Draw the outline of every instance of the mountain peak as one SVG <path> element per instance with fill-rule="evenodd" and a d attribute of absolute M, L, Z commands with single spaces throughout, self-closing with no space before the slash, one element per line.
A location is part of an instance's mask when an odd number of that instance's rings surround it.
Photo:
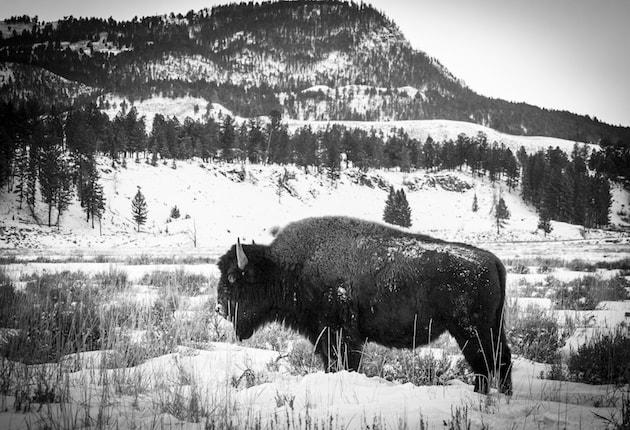
<path fill-rule="evenodd" d="M 442 119 L 473 122 L 508 133 L 550 136 L 579 141 L 597 141 L 602 138 L 630 140 L 630 129 L 606 125 L 585 116 L 541 109 L 534 106 L 484 97 L 471 91 L 436 59 L 413 48 L 395 23 L 369 4 L 333 0 L 297 1 L 228 4 L 182 15 L 136 18 L 130 21 L 94 18 L 66 18 L 55 23 L 30 22 L 20 27 L 21 33 L 0 25 L 0 62 L 37 66 L 84 87 L 94 89 L 83 100 L 96 99 L 106 92 L 134 100 L 158 95 L 169 97 L 191 96 L 222 104 L 239 116 L 248 117 L 268 114 L 272 110 L 280 110 L 286 118 L 313 120 L 397 120 Z M 0 99 L 31 98 L 48 105 L 65 98 L 67 106 L 76 103 L 76 93 L 55 87 L 54 80 L 42 80 L 24 91 L 18 89 L 20 82 L 0 83 Z M 332 91 L 304 91 L 319 86 L 329 87 Z"/>

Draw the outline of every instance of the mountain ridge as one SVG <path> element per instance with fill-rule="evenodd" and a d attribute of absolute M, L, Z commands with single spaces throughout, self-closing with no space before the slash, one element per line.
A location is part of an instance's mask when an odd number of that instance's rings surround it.
<path fill-rule="evenodd" d="M 64 78 L 95 89 L 94 99 L 105 93 L 114 93 L 134 99 L 148 98 L 155 94 L 171 97 L 187 95 L 222 104 L 237 114 L 246 117 L 265 115 L 274 110 L 280 110 L 287 119 L 310 120 L 363 120 L 367 121 L 437 119 L 474 122 L 509 134 L 549 136 L 583 142 L 630 141 L 630 128 L 606 124 L 590 117 L 482 96 L 467 87 L 434 58 L 421 51 L 413 49 L 396 24 L 381 12 L 366 4 L 333 0 L 303 1 L 288 2 L 232 3 L 182 15 L 156 16 L 126 21 L 68 17 L 54 24 L 34 22 L 22 26 L 22 33 L 5 34 L 0 41 L 0 62 L 12 62 L 44 68 Z M 333 89 L 331 93 L 303 92 L 316 85 L 325 85 Z M 401 87 L 414 88 L 414 96 L 395 90 Z M 342 90 L 350 86 L 362 86 L 362 92 Z M 42 81 L 42 87 L 49 92 L 51 86 Z"/>

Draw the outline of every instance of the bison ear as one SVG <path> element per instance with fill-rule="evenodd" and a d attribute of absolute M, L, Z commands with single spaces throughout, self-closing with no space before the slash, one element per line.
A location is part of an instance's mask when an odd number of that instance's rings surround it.
<path fill-rule="evenodd" d="M 241 270 L 244 270 L 248 263 L 248 260 L 246 255 L 243 249 L 239 238 L 237 238 L 236 251 L 238 268 Z"/>

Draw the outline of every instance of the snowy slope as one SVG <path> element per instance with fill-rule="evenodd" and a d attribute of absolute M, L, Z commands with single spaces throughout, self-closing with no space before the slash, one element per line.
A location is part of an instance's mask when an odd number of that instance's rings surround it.
<path fill-rule="evenodd" d="M 458 135 L 462 133 L 472 138 L 483 132 L 486 135 L 489 143 L 495 142 L 502 143 L 515 153 L 522 145 L 529 154 L 550 147 L 558 147 L 569 154 L 576 142 L 557 138 L 541 136 L 523 136 L 506 134 L 478 124 L 469 122 L 445 120 L 372 121 L 313 121 L 285 119 L 290 132 L 307 125 L 315 131 L 323 129 L 336 123 L 351 129 L 356 128 L 368 131 L 374 129 L 377 133 L 381 131 L 387 136 L 394 129 L 404 129 L 409 136 L 424 142 L 430 135 L 434 141 L 441 142 L 451 139 L 456 140 Z M 135 106 L 140 116 L 145 116 L 145 124 L 149 133 L 155 113 L 167 117 L 176 116 L 181 123 L 187 117 L 199 120 L 208 114 L 215 118 L 227 115 L 232 116 L 238 124 L 248 119 L 236 116 L 227 108 L 217 103 L 209 103 L 206 99 L 191 97 L 169 98 L 157 96 L 134 102 L 108 93 L 103 99 L 109 101 L 110 107 L 104 111 L 112 118 L 120 112 L 120 105 L 124 99 L 128 109 Z M 356 109 L 365 109 L 361 104 L 360 95 L 366 91 L 366 86 L 354 85 L 344 87 L 342 91 L 354 91 L 356 95 L 353 103 L 357 103 Z M 318 85 L 303 91 L 314 93 L 321 92 L 325 94 L 335 91 L 324 85 Z M 412 87 L 402 87 L 397 90 L 410 94 L 419 91 Z M 599 150 L 599 145 L 588 144 L 589 150 Z M 266 121 L 268 117 L 261 117 L 261 121 Z M 195 105 L 199 109 L 195 113 Z M 583 141 L 577 144 L 584 145 Z"/>
<path fill-rule="evenodd" d="M 156 114 L 160 114 L 165 117 L 176 117 L 181 123 L 188 117 L 195 120 L 202 120 L 206 114 L 209 104 L 206 99 L 187 96 L 173 99 L 159 96 L 155 96 L 148 99 L 131 101 L 128 99 L 110 94 L 103 97 L 102 103 L 109 103 L 109 108 L 102 110 L 112 119 L 121 112 L 121 105 L 126 104 L 126 113 L 134 106 L 138 112 L 138 117 L 145 116 L 145 124 L 147 133 L 151 132 L 153 120 Z"/>
<path fill-rule="evenodd" d="M 315 130 L 324 129 L 330 125 L 337 124 L 343 125 L 349 128 L 359 128 L 367 131 L 371 130 L 382 131 L 387 135 L 393 129 L 403 129 L 411 138 L 415 138 L 423 142 L 430 136 L 435 141 L 441 142 L 449 139 L 455 141 L 458 135 L 462 133 L 470 137 L 474 137 L 479 133 L 484 133 L 487 137 L 489 143 L 495 142 L 502 143 L 515 153 L 522 145 L 529 154 L 550 147 L 558 147 L 569 154 L 576 142 L 558 138 L 539 136 L 522 136 L 506 134 L 475 123 L 447 120 L 418 120 L 396 121 L 304 121 L 287 119 L 289 130 L 293 131 L 308 124 Z M 588 144 L 589 149 L 599 149 L 598 145 Z M 583 141 L 578 144 L 584 145 Z"/>
<path fill-rule="evenodd" d="M 354 169 L 344 170 L 337 184 L 332 185 L 325 174 L 306 173 L 295 167 L 286 167 L 291 178 L 278 196 L 278 178 L 284 174 L 285 166 L 244 165 L 203 163 L 199 160 L 177 161 L 174 170 L 172 160 L 154 167 L 143 162 L 135 163 L 132 158 L 127 158 L 127 168 L 111 168 L 111 160 L 100 157 L 99 162 L 106 200 L 106 210 L 102 222 L 103 236 L 99 236 L 98 224 L 94 229 L 86 222 L 84 213 L 76 201 L 62 217 L 60 229 L 36 225 L 28 209 L 17 210 L 17 196 L 3 192 L 0 196 L 0 247 L 11 249 L 20 248 L 91 249 L 154 252 L 192 250 L 195 229 L 198 247 L 209 250 L 216 256 L 239 237 L 264 243 L 270 240 L 269 228 L 309 216 L 326 215 L 347 215 L 375 221 L 381 220 L 388 187 L 405 188 L 412 211 L 412 230 L 447 239 L 475 242 L 515 240 L 543 240 L 542 234 L 536 230 L 538 217 L 534 209 L 524 204 L 517 192 L 461 172 L 444 172 L 429 174 L 422 171 L 408 174 L 390 171 L 372 171 L 364 175 Z M 148 220 L 140 233 L 136 232 L 131 215 L 131 201 L 139 187 L 146 198 L 148 206 Z M 512 215 L 505 229 L 497 236 L 492 217 L 493 195 L 503 194 Z M 554 222 L 550 239 L 582 239 L 582 229 L 578 226 Z M 36 212 L 41 222 L 46 223 L 48 214 L 43 204 L 38 202 Z M 170 210 L 175 204 L 179 207 L 181 218 L 168 223 Z M 596 238 L 619 234 L 591 230 L 587 237 Z M 479 201 L 479 211 L 473 214 L 471 207 L 475 192 Z M 368 180 L 372 186 L 358 184 Z M 53 210 L 53 224 L 57 216 Z"/>

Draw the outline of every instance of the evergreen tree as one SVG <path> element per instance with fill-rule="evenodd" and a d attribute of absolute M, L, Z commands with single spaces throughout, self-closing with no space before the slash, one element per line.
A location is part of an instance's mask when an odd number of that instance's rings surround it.
<path fill-rule="evenodd" d="M 42 145 L 40 150 L 39 167 L 40 191 L 43 202 L 48 205 L 48 226 L 51 227 L 51 217 L 52 209 L 56 206 L 63 211 L 67 205 L 57 200 L 71 193 L 71 188 L 65 183 L 71 180 L 70 164 L 64 154 L 63 143 L 63 130 L 60 118 L 55 115 L 51 115 L 53 116 L 43 123 L 43 138 L 41 142 Z"/>
<path fill-rule="evenodd" d="M 15 188 L 19 204 L 19 209 L 22 209 L 22 205 L 26 192 L 26 184 L 28 168 L 28 155 L 26 147 L 24 145 L 20 145 L 15 149 L 14 164 L 14 175 L 16 179 Z"/>
<path fill-rule="evenodd" d="M 476 193 L 474 195 L 472 206 L 472 210 L 473 212 L 477 212 L 478 210 L 478 201 Z"/>
<path fill-rule="evenodd" d="M 259 163 L 262 159 L 261 153 L 262 154 L 264 142 L 264 135 L 261 126 L 260 121 L 251 119 L 249 122 L 249 129 L 247 138 L 246 153 L 247 159 L 252 163 Z"/>
<path fill-rule="evenodd" d="M 537 228 L 543 230 L 545 238 L 552 230 L 551 221 L 549 216 L 548 215 L 545 211 L 541 211 L 539 215 L 539 219 Z"/>
<path fill-rule="evenodd" d="M 336 184 L 336 182 L 339 178 L 340 174 L 340 167 L 341 157 L 338 140 L 335 135 L 334 130 L 327 129 L 323 134 L 322 138 L 323 140 L 323 145 L 326 151 L 326 166 L 328 169 L 328 176 L 332 184 Z"/>
<path fill-rule="evenodd" d="M 235 141 L 235 137 L 234 122 L 231 116 L 227 115 L 224 120 L 221 128 L 219 142 L 222 153 L 221 156 L 224 161 L 231 161 Z"/>
<path fill-rule="evenodd" d="M 147 217 L 147 206 L 146 201 L 144 196 L 141 192 L 140 187 L 138 187 L 138 190 L 132 202 L 132 214 L 133 218 L 137 225 L 137 231 L 140 232 L 140 226 L 145 224 Z"/>
<path fill-rule="evenodd" d="M 92 220 L 91 224 L 94 229 L 94 218 L 98 216 L 99 220 L 105 208 L 105 200 L 102 186 L 99 182 L 100 176 L 94 162 L 89 165 L 87 179 L 84 187 L 85 193 L 83 204 L 84 211 L 86 212 L 86 221 Z"/>
<path fill-rule="evenodd" d="M 28 163 L 26 177 L 26 201 L 31 210 L 34 210 L 36 204 L 37 180 L 39 175 L 40 155 L 40 147 L 41 143 L 44 139 L 43 127 L 40 123 L 36 123 L 31 131 L 29 138 Z"/>
<path fill-rule="evenodd" d="M 404 191 L 402 188 L 396 192 L 396 204 L 398 215 L 398 220 L 397 224 L 404 227 L 411 227 L 411 210 Z"/>
<path fill-rule="evenodd" d="M 0 187 L 5 183 L 10 184 L 10 179 L 12 172 L 11 163 L 12 165 L 12 159 L 17 156 L 14 139 L 10 135 L 5 129 L 2 124 L 0 127 Z M 8 190 L 10 190 L 10 186 L 8 184 Z M 15 172 L 13 172 L 13 173 L 15 177 Z M 20 204 L 21 206 L 21 199 Z"/>
<path fill-rule="evenodd" d="M 396 197 L 394 189 L 391 185 L 386 201 L 383 216 L 383 221 L 390 224 L 396 224 L 396 218 L 397 220 L 396 211 Z"/>
<path fill-rule="evenodd" d="M 176 204 L 174 207 L 172 207 L 170 214 L 170 218 L 174 219 L 178 219 L 180 216 L 180 212 Z"/>
<path fill-rule="evenodd" d="M 62 149 L 54 142 L 49 139 L 47 139 L 43 146 L 41 151 L 39 180 L 40 184 L 40 191 L 42 200 L 48 207 L 48 226 L 51 227 L 51 220 L 52 210 L 56 205 L 62 183 L 62 175 L 69 173 L 61 170 Z"/>
<path fill-rule="evenodd" d="M 73 192 L 72 185 L 71 162 L 70 158 L 64 156 L 61 160 L 59 185 L 56 198 L 57 220 L 56 224 L 59 229 L 60 225 L 60 220 L 61 216 L 68 208 L 72 200 Z"/>
<path fill-rule="evenodd" d="M 498 202 L 495 206 L 495 211 L 494 216 L 496 224 L 497 230 L 497 236 L 500 232 L 500 228 L 502 228 L 505 226 L 506 222 L 510 217 L 510 213 L 504 200 L 501 196 Z"/>
<path fill-rule="evenodd" d="M 405 227 L 411 227 L 411 210 L 406 197 L 404 190 L 402 189 L 396 191 L 391 186 L 385 205 L 383 216 L 383 221 L 384 221 L 390 224 L 399 225 Z"/>

